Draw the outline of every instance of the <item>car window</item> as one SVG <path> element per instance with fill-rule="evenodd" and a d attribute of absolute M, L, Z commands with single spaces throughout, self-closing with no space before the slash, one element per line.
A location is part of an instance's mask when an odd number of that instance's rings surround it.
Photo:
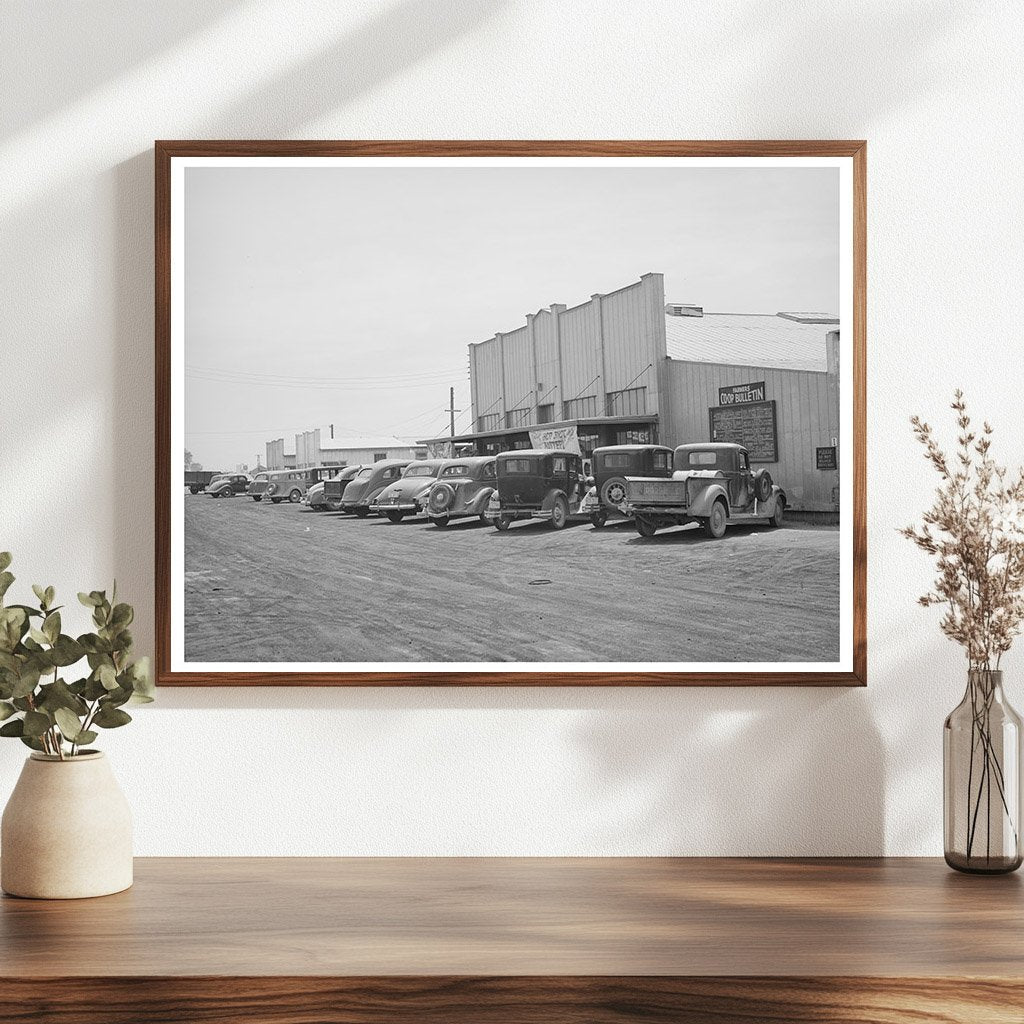
<path fill-rule="evenodd" d="M 713 451 L 693 451 L 688 454 L 688 465 L 704 467 L 717 465 L 717 453 Z"/>
<path fill-rule="evenodd" d="M 605 454 L 600 457 L 602 467 L 609 470 L 630 468 L 632 461 L 632 457 L 631 453 L 621 452 L 613 452 Z"/>
<path fill-rule="evenodd" d="M 413 464 L 405 473 L 405 477 L 433 477 L 437 475 L 438 466 L 418 465 Z"/>
<path fill-rule="evenodd" d="M 362 479 L 368 478 L 372 475 L 374 471 L 371 467 L 367 467 L 359 472 L 357 475 L 357 478 Z"/>
<path fill-rule="evenodd" d="M 653 453 L 653 468 L 657 470 L 664 470 L 668 469 L 669 463 L 669 453 L 658 451 Z"/>
<path fill-rule="evenodd" d="M 470 467 L 466 465 L 452 465 L 444 468 L 439 476 L 446 478 L 453 477 L 468 477 L 470 474 Z"/>
<path fill-rule="evenodd" d="M 485 479 L 492 479 L 496 476 L 495 469 L 495 463 L 492 462 L 484 464 L 479 475 Z"/>
<path fill-rule="evenodd" d="M 534 471 L 534 465 L 532 460 L 528 458 L 513 458 L 503 461 L 504 469 L 507 474 L 528 474 Z"/>
<path fill-rule="evenodd" d="M 555 457 L 553 460 L 553 473 L 563 473 L 566 471 L 567 463 L 566 459 L 563 457 Z"/>
<path fill-rule="evenodd" d="M 743 470 L 747 470 L 749 467 L 749 465 L 747 453 L 741 452 L 739 455 L 740 468 Z"/>

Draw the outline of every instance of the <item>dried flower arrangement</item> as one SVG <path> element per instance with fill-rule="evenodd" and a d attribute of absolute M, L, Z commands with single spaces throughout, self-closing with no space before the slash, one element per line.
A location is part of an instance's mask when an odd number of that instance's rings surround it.
<path fill-rule="evenodd" d="M 938 574 L 932 588 L 918 599 L 921 606 L 942 606 L 941 630 L 964 648 L 968 663 L 968 687 L 963 703 L 947 720 L 945 734 L 946 764 L 946 858 L 953 867 L 974 871 L 1012 870 L 1020 864 L 1018 774 L 1019 752 L 1016 739 L 1008 739 L 1006 720 L 1017 715 L 1002 703 L 1000 661 L 1011 647 L 1024 622 L 1024 469 L 1012 475 L 990 457 L 992 428 L 986 421 L 980 431 L 973 429 L 962 392 L 957 389 L 952 404 L 959 432 L 955 452 L 949 457 L 936 442 L 931 426 L 915 415 L 911 421 L 916 436 L 941 479 L 932 507 L 923 514 L 923 525 L 903 528 L 902 534 L 935 559 Z"/>

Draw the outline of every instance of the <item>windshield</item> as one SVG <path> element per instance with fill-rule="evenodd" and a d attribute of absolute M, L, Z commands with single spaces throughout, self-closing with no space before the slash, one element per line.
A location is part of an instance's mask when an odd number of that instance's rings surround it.
<path fill-rule="evenodd" d="M 409 468 L 404 475 L 408 478 L 417 477 L 432 477 L 436 476 L 438 467 L 426 465 L 414 465 Z"/>

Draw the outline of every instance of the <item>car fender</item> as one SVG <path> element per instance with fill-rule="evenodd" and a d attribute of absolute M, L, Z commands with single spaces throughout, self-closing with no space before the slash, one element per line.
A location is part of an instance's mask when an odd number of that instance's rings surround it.
<path fill-rule="evenodd" d="M 566 499 L 567 505 L 569 500 L 565 491 L 559 488 L 553 488 L 547 492 L 541 506 L 541 511 L 552 511 L 556 498 L 560 496 Z"/>
<path fill-rule="evenodd" d="M 709 516 L 713 505 L 716 500 L 721 498 L 725 501 L 727 513 L 729 515 L 729 504 L 727 491 L 722 484 L 715 482 L 703 487 L 694 488 L 696 492 L 692 494 L 688 509 L 690 515 L 696 518 Z"/>
<path fill-rule="evenodd" d="M 473 498 L 466 503 L 467 510 L 474 514 L 478 514 L 484 511 L 488 504 L 492 495 L 496 490 L 492 487 L 482 487 Z"/>

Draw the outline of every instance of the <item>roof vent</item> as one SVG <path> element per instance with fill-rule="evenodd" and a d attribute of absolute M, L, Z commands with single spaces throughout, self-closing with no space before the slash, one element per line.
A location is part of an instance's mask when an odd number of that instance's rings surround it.
<path fill-rule="evenodd" d="M 689 304 L 669 303 L 665 307 L 665 314 L 673 316 L 703 317 L 703 307 Z"/>

